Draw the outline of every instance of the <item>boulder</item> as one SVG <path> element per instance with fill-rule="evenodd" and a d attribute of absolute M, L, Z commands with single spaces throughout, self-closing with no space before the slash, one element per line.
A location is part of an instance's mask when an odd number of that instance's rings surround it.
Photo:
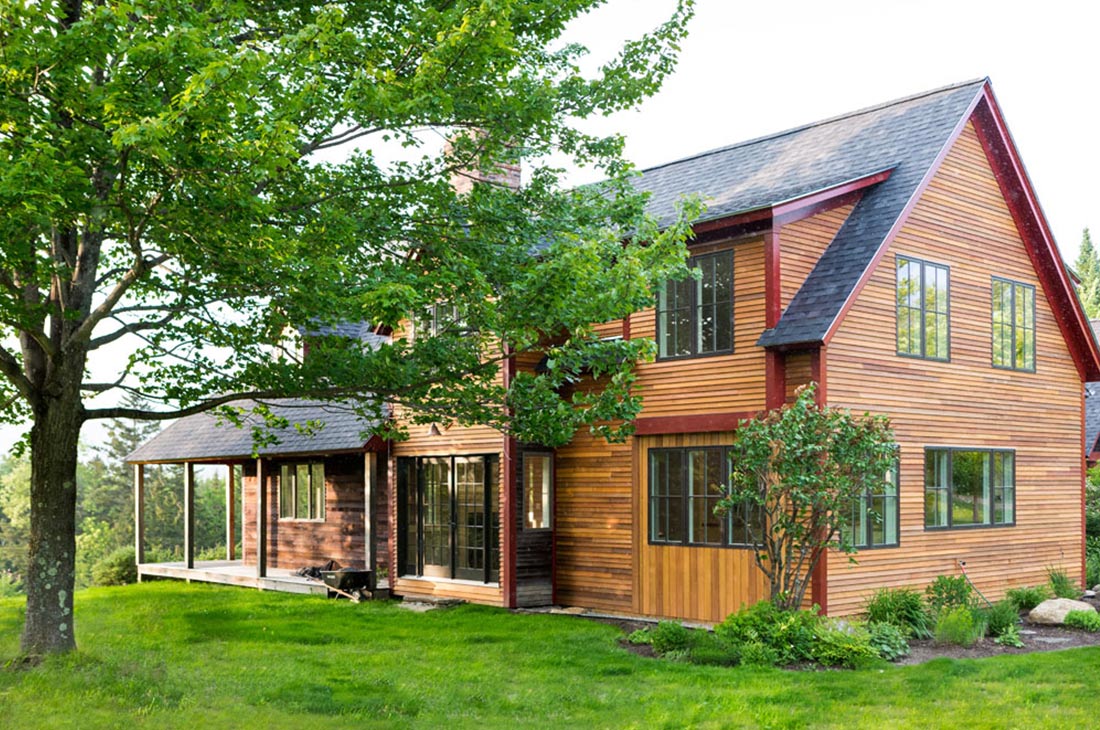
<path fill-rule="evenodd" d="M 1058 625 L 1063 624 L 1066 616 L 1071 611 L 1096 611 L 1091 605 L 1082 601 L 1060 598 L 1045 600 L 1034 608 L 1028 615 L 1029 621 L 1037 624 Z"/>

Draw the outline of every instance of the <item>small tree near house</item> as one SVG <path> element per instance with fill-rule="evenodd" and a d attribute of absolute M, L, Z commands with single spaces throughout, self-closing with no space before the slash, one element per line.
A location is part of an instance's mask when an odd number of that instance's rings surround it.
<path fill-rule="evenodd" d="M 741 423 L 732 449 L 733 463 L 727 495 L 718 508 L 727 512 L 736 509 L 759 510 L 760 520 L 749 520 L 749 537 L 756 546 L 755 561 L 770 582 L 770 598 L 780 608 L 797 609 L 802 604 L 813 570 L 828 548 L 834 546 L 848 554 L 856 552 L 851 537 L 853 506 L 861 496 L 879 487 L 896 461 L 896 446 L 886 416 L 855 416 L 846 410 L 817 405 L 814 385 L 801 388 L 795 402 Z"/>

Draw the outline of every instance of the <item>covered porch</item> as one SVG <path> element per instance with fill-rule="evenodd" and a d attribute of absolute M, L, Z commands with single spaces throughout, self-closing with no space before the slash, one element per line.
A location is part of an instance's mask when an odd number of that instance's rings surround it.
<path fill-rule="evenodd" d="M 364 441 L 363 433 L 371 426 L 345 407 L 299 401 L 283 401 L 267 406 L 282 413 L 291 425 L 275 433 L 278 442 L 253 452 L 252 429 L 220 424 L 212 413 L 181 418 L 126 457 L 134 469 L 134 534 L 138 578 L 177 579 L 306 594 L 328 594 L 325 584 L 294 574 L 301 568 L 321 566 L 334 559 L 341 567 L 374 571 L 380 588 L 388 587 L 388 525 L 385 488 L 386 444 L 375 437 Z M 145 534 L 146 469 L 147 465 L 182 464 L 182 556 L 169 561 L 148 562 Z M 225 558 L 198 560 L 196 548 L 195 470 L 202 466 L 225 466 Z M 293 423 L 323 422 L 326 426 L 312 435 L 304 435 Z M 240 535 L 235 532 L 234 521 L 240 521 Z"/>

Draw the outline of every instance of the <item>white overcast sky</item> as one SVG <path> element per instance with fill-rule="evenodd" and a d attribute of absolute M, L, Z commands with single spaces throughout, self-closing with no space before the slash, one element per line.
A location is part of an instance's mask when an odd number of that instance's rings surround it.
<path fill-rule="evenodd" d="M 1082 228 L 1092 225 L 1100 231 L 1100 88 L 1100 3 L 1087 0 L 1038 2 L 970 0 L 910 0 L 848 1 L 774 0 L 766 3 L 700 0 L 676 71 L 659 93 L 636 110 L 587 123 L 588 130 L 627 135 L 627 155 L 642 168 L 912 94 L 971 79 L 988 76 L 1064 257 L 1072 263 L 1078 252 Z M 593 63 L 609 59 L 622 42 L 655 26 L 673 8 L 672 0 L 612 0 L 605 6 L 573 23 L 569 38 L 591 48 Z M 6 452 L 18 435 L 18 429 L 0 429 L 0 453 Z M 84 438 L 97 441 L 102 430 L 88 427 Z M 579 171 L 573 182 L 588 181 L 591 176 Z"/>

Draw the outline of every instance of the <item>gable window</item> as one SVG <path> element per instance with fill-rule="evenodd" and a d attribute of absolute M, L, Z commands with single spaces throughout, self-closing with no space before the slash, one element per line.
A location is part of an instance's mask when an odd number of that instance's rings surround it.
<path fill-rule="evenodd" d="M 467 326 L 461 313 L 456 305 L 444 302 L 438 302 L 429 307 L 416 317 L 414 332 L 414 336 L 419 337 L 436 336 L 445 332 L 452 332 L 463 333 Z"/>
<path fill-rule="evenodd" d="M 896 462 L 881 483 L 868 489 L 855 500 L 853 504 L 850 525 L 844 536 L 847 542 L 858 549 L 881 547 L 895 547 L 899 545 L 899 528 L 898 467 Z"/>
<path fill-rule="evenodd" d="M 323 463 L 282 464 L 279 485 L 279 518 L 290 519 L 324 521 L 325 517 L 325 480 Z"/>
<path fill-rule="evenodd" d="M 715 509 L 725 494 L 732 465 L 729 449 L 722 447 L 649 449 L 649 537 L 651 543 L 665 544 L 729 546 L 752 546 L 751 533 L 761 534 L 761 515 L 758 509 L 747 506 L 724 515 L 715 514 Z"/>
<path fill-rule="evenodd" d="M 1014 452 L 1007 450 L 978 450 L 943 448 L 930 448 L 925 450 L 925 528 L 950 528 L 1014 524 L 1015 486 Z"/>
<path fill-rule="evenodd" d="M 993 277 L 992 282 L 992 363 L 994 367 L 1030 371 L 1035 371 L 1035 288 L 1031 285 Z"/>
<path fill-rule="evenodd" d="M 729 353 L 733 351 L 733 250 L 728 250 L 694 257 L 688 265 L 699 270 L 700 278 L 666 282 L 659 291 L 656 311 L 657 325 L 658 357 L 662 359 Z"/>
<path fill-rule="evenodd" d="M 901 355 L 945 361 L 949 359 L 949 292 L 948 267 L 900 255 L 896 258 L 897 342 L 897 353 Z"/>

